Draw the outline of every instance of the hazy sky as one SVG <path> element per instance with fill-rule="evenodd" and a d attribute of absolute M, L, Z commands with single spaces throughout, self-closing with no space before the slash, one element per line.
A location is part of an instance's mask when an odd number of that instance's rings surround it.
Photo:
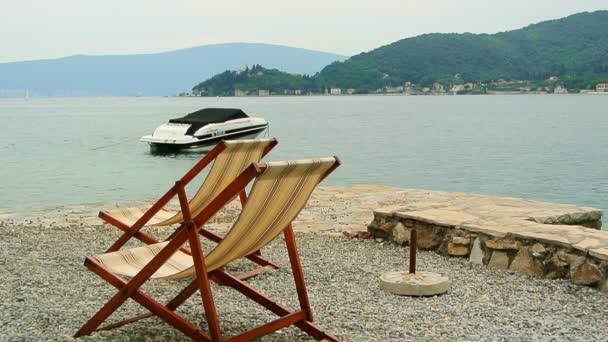
<path fill-rule="evenodd" d="M 260 42 L 306 48 L 350 55 L 365 51 L 408 37 L 431 32 L 460 32 L 491 33 L 519 28 L 535 22 L 562 17 L 579 12 L 608 9 L 608 0 L 372 0 L 261 0 L 255 1 L 157 0 L 0 0 L 0 62 L 58 57 L 77 54 L 123 54 L 157 52 L 208 44 L 228 42 Z"/>

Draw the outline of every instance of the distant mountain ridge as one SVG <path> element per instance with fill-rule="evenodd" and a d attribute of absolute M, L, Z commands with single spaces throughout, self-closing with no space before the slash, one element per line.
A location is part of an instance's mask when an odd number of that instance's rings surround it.
<path fill-rule="evenodd" d="M 145 96 L 174 95 L 183 91 L 188 91 L 191 86 L 201 80 L 227 69 L 238 69 L 244 66 L 259 63 L 294 73 L 314 74 L 333 61 L 346 59 L 344 56 L 318 51 L 275 45 L 251 43 L 229 43 L 202 46 L 160 53 L 146 54 L 95 56 L 79 55 L 53 59 L 5 63 L 0 63 L 0 96 L 9 96 L 26 92 L 35 96 L 90 96 L 94 95 L 129 96 L 140 95 Z"/>

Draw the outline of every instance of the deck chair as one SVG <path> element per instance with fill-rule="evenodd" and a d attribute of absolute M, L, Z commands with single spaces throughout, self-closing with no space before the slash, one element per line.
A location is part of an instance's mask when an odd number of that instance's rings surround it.
<path fill-rule="evenodd" d="M 196 216 L 229 184 L 247 167 L 254 162 L 258 162 L 279 142 L 274 138 L 268 139 L 222 141 L 181 178 L 180 183 L 185 186 L 204 169 L 207 165 L 213 161 L 213 165 L 203 183 L 187 205 L 192 215 Z M 158 243 L 157 239 L 139 230 L 145 225 L 152 226 L 165 226 L 182 223 L 184 219 L 182 211 L 170 211 L 163 208 L 173 195 L 168 193 L 152 206 L 143 207 L 116 208 L 99 212 L 99 217 L 108 223 L 124 231 L 122 235 L 106 252 L 111 252 L 120 249 L 132 236 L 148 244 Z M 257 252 L 249 258 L 254 262 L 265 268 L 278 268 L 278 266 L 262 258 L 260 251 Z M 205 229 L 201 229 L 200 234 L 215 242 L 221 241 L 221 237 Z M 239 194 L 242 206 L 246 200 L 246 194 L 244 188 Z M 255 276 L 254 272 L 248 276 Z"/>
<path fill-rule="evenodd" d="M 313 317 L 304 281 L 304 277 L 291 223 L 305 205 L 316 185 L 341 164 L 336 157 L 311 160 L 260 164 L 254 163 L 212 201 L 198 216 L 191 218 L 184 190 L 179 193 L 186 228 L 178 231 L 171 240 L 156 244 L 93 256 L 85 258 L 85 266 L 118 289 L 117 293 L 87 322 L 78 331 L 74 337 L 87 335 L 97 330 L 109 330 L 154 315 L 158 317 L 194 340 L 203 341 L 248 341 L 293 324 L 317 340 L 338 341 L 312 323 Z M 301 309 L 293 312 L 264 295 L 259 291 L 224 270 L 224 266 L 265 246 L 283 232 Z M 223 337 L 210 286 L 210 280 L 235 289 L 279 316 L 280 318 L 227 339 Z M 247 202 L 233 226 L 222 241 L 204 257 L 197 230 L 212 216 L 215 209 L 224 205 L 255 177 L 254 183 Z M 174 298 L 164 306 L 139 288 L 149 279 L 180 279 L 192 275 L 196 277 Z M 194 324 L 176 314 L 175 310 L 199 289 L 209 332 L 203 332 Z M 129 297 L 149 310 L 150 313 L 98 328 Z M 185 241 L 189 243 L 192 253 L 188 255 L 178 250 Z M 128 281 L 123 276 L 131 277 Z"/>

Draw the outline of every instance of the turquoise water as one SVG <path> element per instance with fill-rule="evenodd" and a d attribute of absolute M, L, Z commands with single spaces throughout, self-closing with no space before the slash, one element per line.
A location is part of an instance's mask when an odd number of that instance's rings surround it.
<path fill-rule="evenodd" d="M 0 99 L 0 118 L 4 126 L 0 139 L 0 210 L 19 211 L 72 204 L 119 203 L 157 198 L 201 156 L 195 154 L 162 156 L 150 155 L 148 146 L 137 139 L 169 119 L 203 107 L 236 107 L 265 118 L 270 122 L 270 134 L 279 138 L 279 144 L 269 157 L 274 160 L 332 155 L 339 155 L 344 165 L 326 181 L 325 185 L 342 185 L 362 183 L 510 196 L 595 207 L 608 210 L 608 96 L 543 96 L 524 95 L 520 96 L 454 96 L 434 97 L 374 96 L 231 98 L 84 98 L 62 99 Z"/>

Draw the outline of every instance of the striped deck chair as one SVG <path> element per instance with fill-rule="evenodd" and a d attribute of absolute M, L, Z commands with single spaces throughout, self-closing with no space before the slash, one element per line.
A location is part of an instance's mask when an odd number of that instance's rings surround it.
<path fill-rule="evenodd" d="M 336 157 L 321 159 L 261 164 L 253 163 L 196 217 L 191 218 L 184 192 L 180 190 L 180 200 L 183 210 L 186 228 L 179 230 L 170 241 L 131 249 L 92 256 L 85 259 L 85 266 L 119 290 L 74 336 L 88 335 L 94 331 L 113 329 L 155 315 L 194 340 L 203 341 L 248 341 L 293 324 L 317 340 L 338 341 L 312 323 L 313 317 L 304 281 L 304 277 L 291 223 L 305 205 L 316 185 L 341 164 Z M 281 233 L 284 235 L 300 306 L 298 311 L 293 312 L 224 270 L 224 265 L 250 254 L 266 245 Z M 227 339 L 223 337 L 210 286 L 210 280 L 235 289 L 280 317 L 273 321 Z M 204 257 L 197 230 L 213 215 L 214 209 L 224 205 L 255 177 L 254 183 L 249 198 L 236 222 L 220 243 Z M 193 275 L 196 276 L 174 299 L 163 305 L 139 289 L 148 279 L 179 279 Z M 176 314 L 175 310 L 198 290 L 200 294 L 209 331 L 204 333 L 194 324 Z M 149 310 L 149 313 L 97 328 L 130 297 Z M 187 241 L 190 245 L 191 255 L 183 253 L 178 248 Z"/>
<path fill-rule="evenodd" d="M 197 215 L 229 184 L 247 167 L 254 162 L 258 162 L 278 143 L 274 137 L 270 139 L 242 140 L 222 141 L 181 178 L 180 183 L 185 186 L 204 169 L 207 165 L 213 161 L 213 165 L 204 181 L 196 193 L 188 203 L 188 208 L 193 216 Z M 122 235 L 106 252 L 118 251 L 131 237 L 135 237 L 147 244 L 158 243 L 157 239 L 139 230 L 145 225 L 154 226 L 165 226 L 182 223 L 184 219 L 182 211 L 170 211 L 163 208 L 170 198 L 168 192 L 153 206 L 141 207 L 116 208 L 99 212 L 99 217 L 110 224 L 124 231 Z M 258 251 L 249 258 L 256 263 L 266 268 L 279 268 L 261 257 Z M 221 237 L 205 229 L 201 229 L 200 233 L 207 238 L 216 242 L 221 241 Z M 239 193 L 242 206 L 246 200 L 246 194 L 244 189 Z M 255 276 L 255 272 L 248 276 Z"/>

